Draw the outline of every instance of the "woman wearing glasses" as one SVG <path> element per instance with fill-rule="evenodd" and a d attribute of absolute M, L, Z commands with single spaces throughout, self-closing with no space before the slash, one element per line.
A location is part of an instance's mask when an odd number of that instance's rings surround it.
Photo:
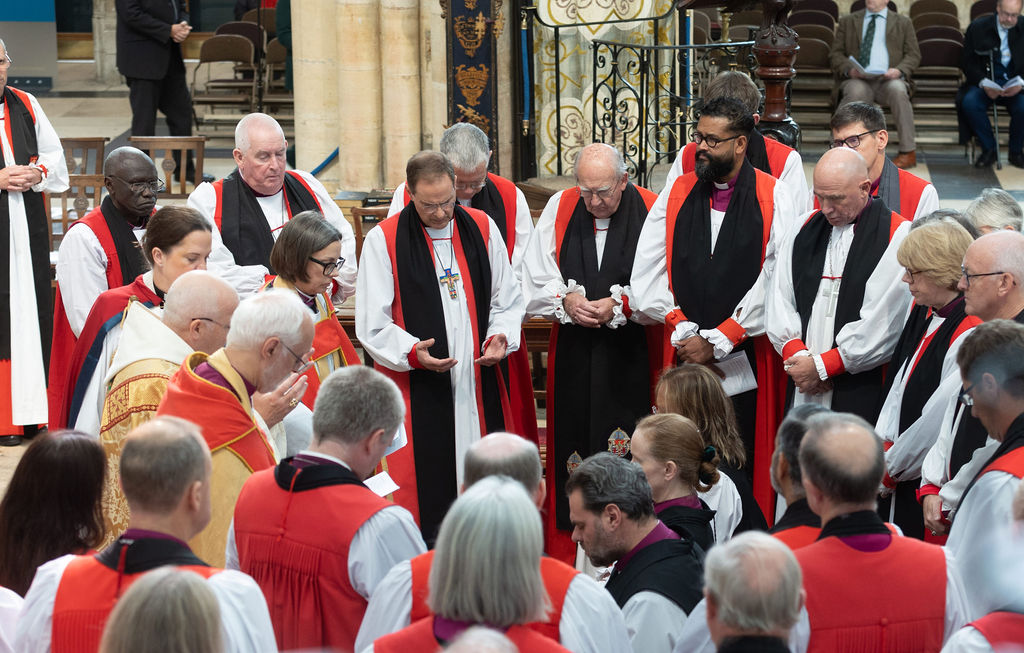
<path fill-rule="evenodd" d="M 317 211 L 304 211 L 293 217 L 281 230 L 270 255 L 270 262 L 277 275 L 264 286 L 290 290 L 296 293 L 315 315 L 314 352 L 306 372 L 309 383 L 302 401 L 312 410 L 321 379 L 340 367 L 361 363 L 351 342 L 337 318 L 334 302 L 342 303 L 345 298 L 344 292 L 336 277 L 345 261 L 342 255 L 342 234 Z"/>
<path fill-rule="evenodd" d="M 879 509 L 883 518 L 900 526 L 905 535 L 930 540 L 937 532 L 930 528 L 926 534 L 918 493 L 924 459 L 937 438 L 949 400 L 959 391 L 960 379 L 955 357 L 963 339 L 980 320 L 966 314 L 963 296 L 957 288 L 961 275 L 961 263 L 973 239 L 960 224 L 947 218 L 912 228 L 897 252 L 898 261 L 905 269 L 903 278 L 915 300 L 890 362 L 886 396 L 875 427 L 886 448 L 886 475 Z"/>

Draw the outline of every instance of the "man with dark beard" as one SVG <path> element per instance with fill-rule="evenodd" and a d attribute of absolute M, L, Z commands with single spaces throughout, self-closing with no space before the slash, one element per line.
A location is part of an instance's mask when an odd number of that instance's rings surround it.
<path fill-rule="evenodd" d="M 637 310 L 649 320 L 664 323 L 673 331 L 663 344 L 665 366 L 673 365 L 676 358 L 684 363 L 711 364 L 741 352 L 757 376 L 759 389 L 735 394 L 733 400 L 748 459 L 754 461 L 748 471 L 763 510 L 770 513 L 771 494 L 769 470 L 777 425 L 781 422 L 784 387 L 781 364 L 764 335 L 764 304 L 766 279 L 774 267 L 776 244 L 797 211 L 787 187 L 756 168 L 744 157 L 754 119 L 745 105 L 734 98 L 722 97 L 707 102 L 691 138 L 697 145 L 694 172 L 684 174 L 663 190 L 650 213 L 639 238 L 631 280 Z"/>

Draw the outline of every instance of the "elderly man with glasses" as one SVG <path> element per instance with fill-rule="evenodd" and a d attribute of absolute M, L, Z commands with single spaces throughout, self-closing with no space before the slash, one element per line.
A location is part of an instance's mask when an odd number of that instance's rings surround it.
<path fill-rule="evenodd" d="M 394 500 L 413 513 L 428 543 L 434 539 L 439 525 L 462 480 L 462 460 L 468 447 L 486 433 L 513 428 L 507 390 L 498 362 L 518 349 L 524 312 L 521 285 L 513 272 L 502 236 L 495 222 L 482 211 L 461 206 L 457 200 L 456 179 L 452 162 L 441 152 L 425 151 L 412 156 L 406 167 L 406 181 L 412 200 L 401 212 L 388 218 L 366 234 L 357 286 L 356 333 L 360 342 L 380 370 L 397 383 L 410 407 L 404 422 L 409 444 L 386 458 L 386 468 L 399 486 Z"/>
<path fill-rule="evenodd" d="M 889 137 L 883 112 L 877 105 L 864 102 L 850 102 L 837 109 L 830 121 L 831 135 L 830 148 L 845 147 L 856 150 L 865 160 L 871 182 L 871 195 L 883 200 L 887 207 L 909 220 L 915 220 L 930 213 L 939 208 L 939 200 L 935 187 L 923 179 L 897 166 L 885 153 Z"/>
<path fill-rule="evenodd" d="M 781 363 L 765 336 L 764 306 L 767 281 L 773 270 L 781 237 L 795 227 L 799 211 L 787 185 L 754 167 L 745 155 L 754 121 L 747 106 L 735 98 L 721 97 L 705 103 L 692 138 L 697 147 L 694 171 L 683 175 L 662 191 L 640 235 L 631 281 L 641 319 L 664 323 L 668 330 L 662 348 L 670 353 L 661 363 L 669 367 L 677 362 L 712 365 L 723 363 L 746 370 L 759 381 L 754 387 L 729 388 L 747 455 L 747 475 L 770 503 L 770 468 L 775 432 L 781 420 L 785 381 Z"/>

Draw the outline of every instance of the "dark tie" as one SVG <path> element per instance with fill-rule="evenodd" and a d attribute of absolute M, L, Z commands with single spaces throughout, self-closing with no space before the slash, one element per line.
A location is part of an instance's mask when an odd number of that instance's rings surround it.
<path fill-rule="evenodd" d="M 869 63 L 875 33 L 876 21 L 880 14 L 872 14 L 866 31 L 861 43 L 859 54 L 857 60 L 865 69 Z"/>

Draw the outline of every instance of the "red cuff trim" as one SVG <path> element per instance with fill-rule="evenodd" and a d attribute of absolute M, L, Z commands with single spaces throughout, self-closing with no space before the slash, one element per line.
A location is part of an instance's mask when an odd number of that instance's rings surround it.
<path fill-rule="evenodd" d="M 883 443 L 883 450 L 886 452 L 890 450 L 894 445 L 894 441 L 885 440 Z"/>
<path fill-rule="evenodd" d="M 425 369 L 421 364 L 417 356 L 416 351 L 416 347 L 415 344 L 410 351 L 407 356 L 408 361 L 411 367 L 415 369 Z"/>
<path fill-rule="evenodd" d="M 622 292 L 621 296 L 622 304 L 622 310 L 623 314 L 626 318 L 630 318 L 632 314 L 632 311 L 629 304 L 628 296 Z"/>
<path fill-rule="evenodd" d="M 919 503 L 922 503 L 925 496 L 934 495 L 938 495 L 940 491 L 939 487 L 932 484 L 926 484 L 916 490 L 916 498 Z"/>
<path fill-rule="evenodd" d="M 830 378 L 845 372 L 845 366 L 839 353 L 838 349 L 834 348 L 825 352 L 821 355 L 828 377 Z"/>
<path fill-rule="evenodd" d="M 739 344 L 747 339 L 747 334 L 744 328 L 737 322 L 733 319 L 729 317 L 716 328 L 727 337 L 734 346 Z"/>
<path fill-rule="evenodd" d="M 666 315 L 665 323 L 674 329 L 678 324 L 688 320 L 682 310 L 677 308 Z"/>
<path fill-rule="evenodd" d="M 40 164 L 36 166 L 42 173 L 44 180 L 48 175 L 48 169 L 43 165 Z"/>
<path fill-rule="evenodd" d="M 890 476 L 887 470 L 884 476 L 882 482 L 885 487 L 889 489 L 895 489 L 897 486 L 897 482 L 890 477 Z"/>
<path fill-rule="evenodd" d="M 808 349 L 806 345 L 799 339 L 792 339 L 783 346 L 782 357 L 785 360 L 800 352 Z"/>

